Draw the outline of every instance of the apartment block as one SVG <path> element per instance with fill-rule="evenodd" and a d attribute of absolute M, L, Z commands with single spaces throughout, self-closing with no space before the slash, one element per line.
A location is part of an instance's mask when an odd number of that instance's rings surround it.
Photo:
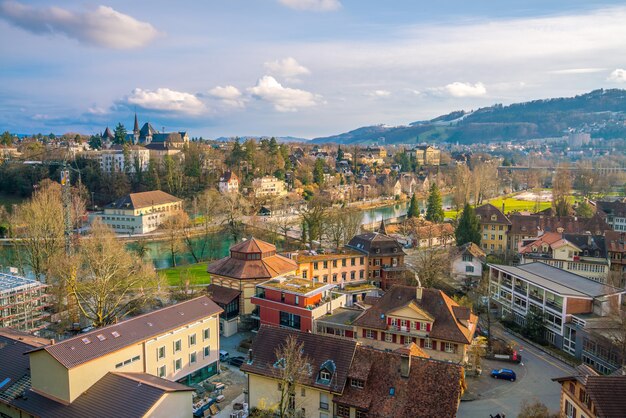
<path fill-rule="evenodd" d="M 339 285 L 357 282 L 364 282 L 368 280 L 367 270 L 368 268 L 368 257 L 361 252 L 349 249 L 345 249 L 335 253 L 324 254 L 298 253 L 292 254 L 291 258 L 298 263 L 298 268 L 296 273 L 305 279 L 311 280 L 315 282 Z"/>
<path fill-rule="evenodd" d="M 475 212 L 479 222 L 481 231 L 481 246 L 486 254 L 491 254 L 504 255 L 507 249 L 508 231 L 511 223 L 507 216 L 501 210 L 490 204 L 486 204 L 476 208 Z"/>
<path fill-rule="evenodd" d="M 48 296 L 46 292 L 47 286 L 38 281 L 13 274 L 0 273 L 0 328 L 7 327 L 26 332 L 35 332 L 47 326 L 50 315 L 45 309 L 49 306 L 47 302 Z"/>

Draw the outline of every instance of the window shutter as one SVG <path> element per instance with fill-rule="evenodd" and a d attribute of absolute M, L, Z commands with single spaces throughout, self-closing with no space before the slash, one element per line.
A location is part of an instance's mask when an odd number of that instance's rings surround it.
<path fill-rule="evenodd" d="M 397 339 L 397 338 L 396 334 L 392 334 L 392 339 L 393 343 L 396 343 Z"/>
<path fill-rule="evenodd" d="M 416 324 L 416 330 L 420 330 L 421 328 L 421 322 L 417 321 Z"/>
<path fill-rule="evenodd" d="M 437 350 L 437 341 L 432 341 L 432 350 Z"/>
<path fill-rule="evenodd" d="M 442 340 L 440 343 L 440 351 L 445 351 L 445 344 Z"/>
<path fill-rule="evenodd" d="M 387 325 L 391 325 L 392 324 L 392 320 L 391 317 L 387 317 Z"/>
<path fill-rule="evenodd" d="M 426 325 L 426 331 L 429 332 L 431 331 L 431 325 L 432 324 L 428 323 Z"/>
<path fill-rule="evenodd" d="M 366 330 L 364 329 L 362 329 L 362 337 L 365 338 L 366 336 Z"/>
<path fill-rule="evenodd" d="M 420 347 L 423 348 L 425 347 L 425 340 L 420 338 Z"/>
<path fill-rule="evenodd" d="M 377 333 L 378 335 L 377 331 L 372 331 L 373 339 L 376 340 L 377 338 Z"/>

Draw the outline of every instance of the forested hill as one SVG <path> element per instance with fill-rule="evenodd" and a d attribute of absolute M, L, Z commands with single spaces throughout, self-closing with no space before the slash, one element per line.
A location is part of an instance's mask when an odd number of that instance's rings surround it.
<path fill-rule="evenodd" d="M 330 142 L 343 143 L 373 143 L 384 137 L 387 144 L 400 143 L 438 142 L 442 141 L 466 143 L 488 142 L 506 140 L 517 140 L 561 136 L 571 129 L 588 132 L 594 137 L 613 138 L 626 136 L 626 90 L 615 89 L 607 90 L 602 89 L 570 98 L 558 98 L 532 101 L 504 106 L 499 104 L 479 109 L 473 112 L 455 111 L 428 121 L 415 122 L 407 126 L 391 127 L 381 125 L 364 127 L 346 133 L 312 140 L 318 143 Z"/>

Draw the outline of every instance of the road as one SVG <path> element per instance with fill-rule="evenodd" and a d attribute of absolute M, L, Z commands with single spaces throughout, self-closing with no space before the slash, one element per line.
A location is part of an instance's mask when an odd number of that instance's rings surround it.
<path fill-rule="evenodd" d="M 546 405 L 552 411 L 557 411 L 559 407 L 561 386 L 550 379 L 567 375 L 574 371 L 572 367 L 531 346 L 527 346 L 525 342 L 515 337 L 503 330 L 491 327 L 495 336 L 509 341 L 514 340 L 519 344 L 519 350 L 523 360 L 521 365 L 492 361 L 485 361 L 483 365 L 483 375 L 478 378 L 468 378 L 469 389 L 478 395 L 478 400 L 461 402 L 457 416 L 461 418 L 487 418 L 498 413 L 503 414 L 509 418 L 517 417 L 524 399 L 532 400 L 537 399 Z M 517 380 L 513 382 L 492 379 L 488 376 L 492 368 L 511 368 L 517 373 Z"/>

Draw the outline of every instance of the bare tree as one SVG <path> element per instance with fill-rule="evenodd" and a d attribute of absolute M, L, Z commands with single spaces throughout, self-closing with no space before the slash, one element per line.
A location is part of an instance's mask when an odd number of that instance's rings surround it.
<path fill-rule="evenodd" d="M 530 401 L 527 399 L 523 399 L 520 412 L 517 417 L 520 418 L 559 418 L 559 413 L 551 413 L 546 405 L 542 403 L 537 399 Z"/>
<path fill-rule="evenodd" d="M 184 249 L 186 244 L 187 231 L 190 221 L 188 215 L 182 210 L 173 214 L 164 221 L 161 225 L 165 235 L 171 260 L 172 266 L 176 267 L 176 255 Z M 196 262 L 200 261 L 192 250 L 191 252 Z"/>
<path fill-rule="evenodd" d="M 102 326 L 112 323 L 120 317 L 130 314 L 139 309 L 148 301 L 158 296 L 163 289 L 161 277 L 155 273 L 152 266 L 142 261 L 126 250 L 124 245 L 107 226 L 96 220 L 92 225 L 92 235 L 80 239 L 76 254 L 70 258 L 63 257 L 66 261 L 58 263 L 64 268 L 57 269 L 54 276 L 59 285 L 68 289 L 68 293 L 76 301 L 78 308 L 84 317 L 91 321 L 94 326 Z"/>
<path fill-rule="evenodd" d="M 553 177 L 552 188 L 552 206 L 557 216 L 568 216 L 571 208 L 569 198 L 571 191 L 571 181 L 569 167 L 565 164 L 563 164 L 558 166 Z"/>
<path fill-rule="evenodd" d="M 452 193 L 452 201 L 454 206 L 457 211 L 460 211 L 463 207 L 470 199 L 472 175 L 467 165 L 457 165 L 453 173 L 453 183 L 454 185 Z"/>
<path fill-rule="evenodd" d="M 303 241 L 307 241 L 311 248 L 313 248 L 313 242 L 316 241 L 321 242 L 323 231 L 324 222 L 327 218 L 327 209 L 320 200 L 314 200 L 309 203 L 307 208 L 303 209 L 300 213 L 301 220 L 303 225 L 306 229 L 306 239 Z M 303 232 L 303 238 L 305 238 L 304 231 Z"/>
<path fill-rule="evenodd" d="M 422 286 L 427 288 L 432 287 L 446 278 L 449 277 L 450 271 L 450 264 L 448 251 L 437 250 L 433 249 L 427 249 L 425 250 L 417 251 L 416 255 L 411 260 Z"/>
<path fill-rule="evenodd" d="M 243 224 L 242 219 L 250 210 L 251 206 L 249 201 L 239 194 L 232 193 L 223 196 L 221 200 L 223 205 L 222 212 L 228 229 L 234 240 L 237 241 L 243 233 Z"/>
<path fill-rule="evenodd" d="M 275 369 L 276 377 L 279 382 L 280 399 L 277 413 L 281 418 L 294 417 L 298 416 L 297 409 L 295 403 L 295 395 L 296 385 L 309 377 L 312 373 L 311 362 L 304 354 L 304 344 L 298 340 L 295 336 L 291 335 L 286 338 L 284 343 L 276 349 L 275 354 L 277 360 Z"/>

